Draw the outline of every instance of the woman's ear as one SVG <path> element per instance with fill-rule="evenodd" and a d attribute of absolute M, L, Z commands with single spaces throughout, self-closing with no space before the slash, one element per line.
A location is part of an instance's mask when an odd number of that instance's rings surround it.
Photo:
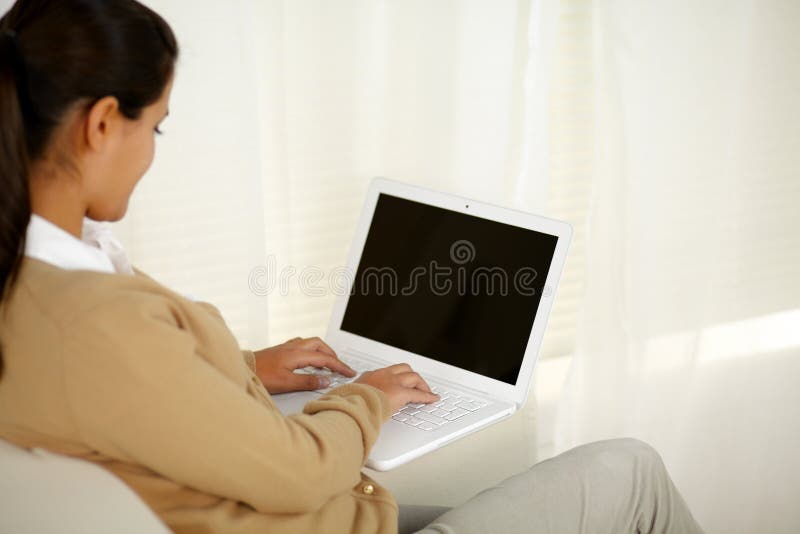
<path fill-rule="evenodd" d="M 119 111 L 119 103 L 116 97 L 108 96 L 100 99 L 92 105 L 86 117 L 85 128 L 85 141 L 90 150 L 98 152 L 103 152 L 108 145 L 110 139 L 121 126 L 122 117 Z"/>

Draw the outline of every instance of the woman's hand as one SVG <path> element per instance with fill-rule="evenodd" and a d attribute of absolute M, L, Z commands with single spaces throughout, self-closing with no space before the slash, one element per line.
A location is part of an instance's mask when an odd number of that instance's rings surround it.
<path fill-rule="evenodd" d="M 354 383 L 363 383 L 371 385 L 384 392 L 388 398 L 393 413 L 398 412 L 406 403 L 431 403 L 439 400 L 439 396 L 431 392 L 430 388 L 420 375 L 413 371 L 407 363 L 401 363 L 372 371 L 363 372 Z"/>
<path fill-rule="evenodd" d="M 295 369 L 302 368 L 310 365 L 316 367 L 324 367 L 348 377 L 353 377 L 358 373 L 339 360 L 335 352 L 318 337 L 304 339 L 297 337 L 279 345 L 258 351 L 254 351 L 256 364 L 256 374 L 270 394 L 275 394 L 296 391 L 311 390 L 327 387 L 328 379 L 323 376 L 293 373 Z"/>

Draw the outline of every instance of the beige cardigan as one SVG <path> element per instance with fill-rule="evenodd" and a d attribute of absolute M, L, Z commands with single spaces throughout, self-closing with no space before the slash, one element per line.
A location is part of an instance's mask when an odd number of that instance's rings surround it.
<path fill-rule="evenodd" d="M 65 270 L 26 256 L 14 292 L 0 306 L 0 331 L 5 369 L 0 385 L 0 437 L 23 447 L 40 447 L 97 463 L 122 479 L 176 532 L 397 533 L 397 502 L 392 494 L 360 471 L 391 409 L 384 392 L 365 384 L 346 384 L 307 404 L 302 414 L 283 417 L 254 373 L 253 352 L 241 350 L 217 309 L 211 304 L 187 300 L 136 269 L 134 276 L 79 270 Z"/>

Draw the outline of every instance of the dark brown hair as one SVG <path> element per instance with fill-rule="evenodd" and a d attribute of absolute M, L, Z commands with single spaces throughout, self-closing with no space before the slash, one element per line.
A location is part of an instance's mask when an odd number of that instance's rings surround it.
<path fill-rule="evenodd" d="M 176 39 L 168 24 L 156 13 L 134 0 L 18 0 L 0 20 L 0 301 L 9 296 L 17 276 L 25 249 L 25 234 L 31 215 L 29 191 L 29 167 L 46 153 L 55 129 L 72 106 L 82 100 L 92 103 L 106 96 L 118 98 L 120 112 L 129 119 L 138 119 L 143 109 L 159 99 L 172 75 L 178 52 Z M 0 351 L 0 377 L 4 368 Z"/>

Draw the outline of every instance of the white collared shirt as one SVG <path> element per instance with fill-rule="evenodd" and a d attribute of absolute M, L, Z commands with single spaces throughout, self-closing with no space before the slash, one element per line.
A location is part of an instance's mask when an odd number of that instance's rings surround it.
<path fill-rule="evenodd" d="M 27 228 L 26 237 L 25 255 L 68 270 L 79 269 L 133 275 L 133 269 L 121 244 L 115 237 L 111 231 L 109 223 L 101 223 L 85 217 L 82 230 L 82 239 L 78 239 L 74 236 L 46 219 L 33 213 Z"/>
<path fill-rule="evenodd" d="M 82 239 L 78 239 L 74 236 L 46 219 L 34 213 L 29 222 L 26 235 L 25 255 L 64 269 L 71 270 L 82 269 L 116 274 L 134 275 L 132 265 L 121 243 L 113 234 L 110 223 L 94 221 L 84 216 L 82 231 Z M 197 297 L 187 294 L 183 294 L 187 299 L 197 301 Z"/>

